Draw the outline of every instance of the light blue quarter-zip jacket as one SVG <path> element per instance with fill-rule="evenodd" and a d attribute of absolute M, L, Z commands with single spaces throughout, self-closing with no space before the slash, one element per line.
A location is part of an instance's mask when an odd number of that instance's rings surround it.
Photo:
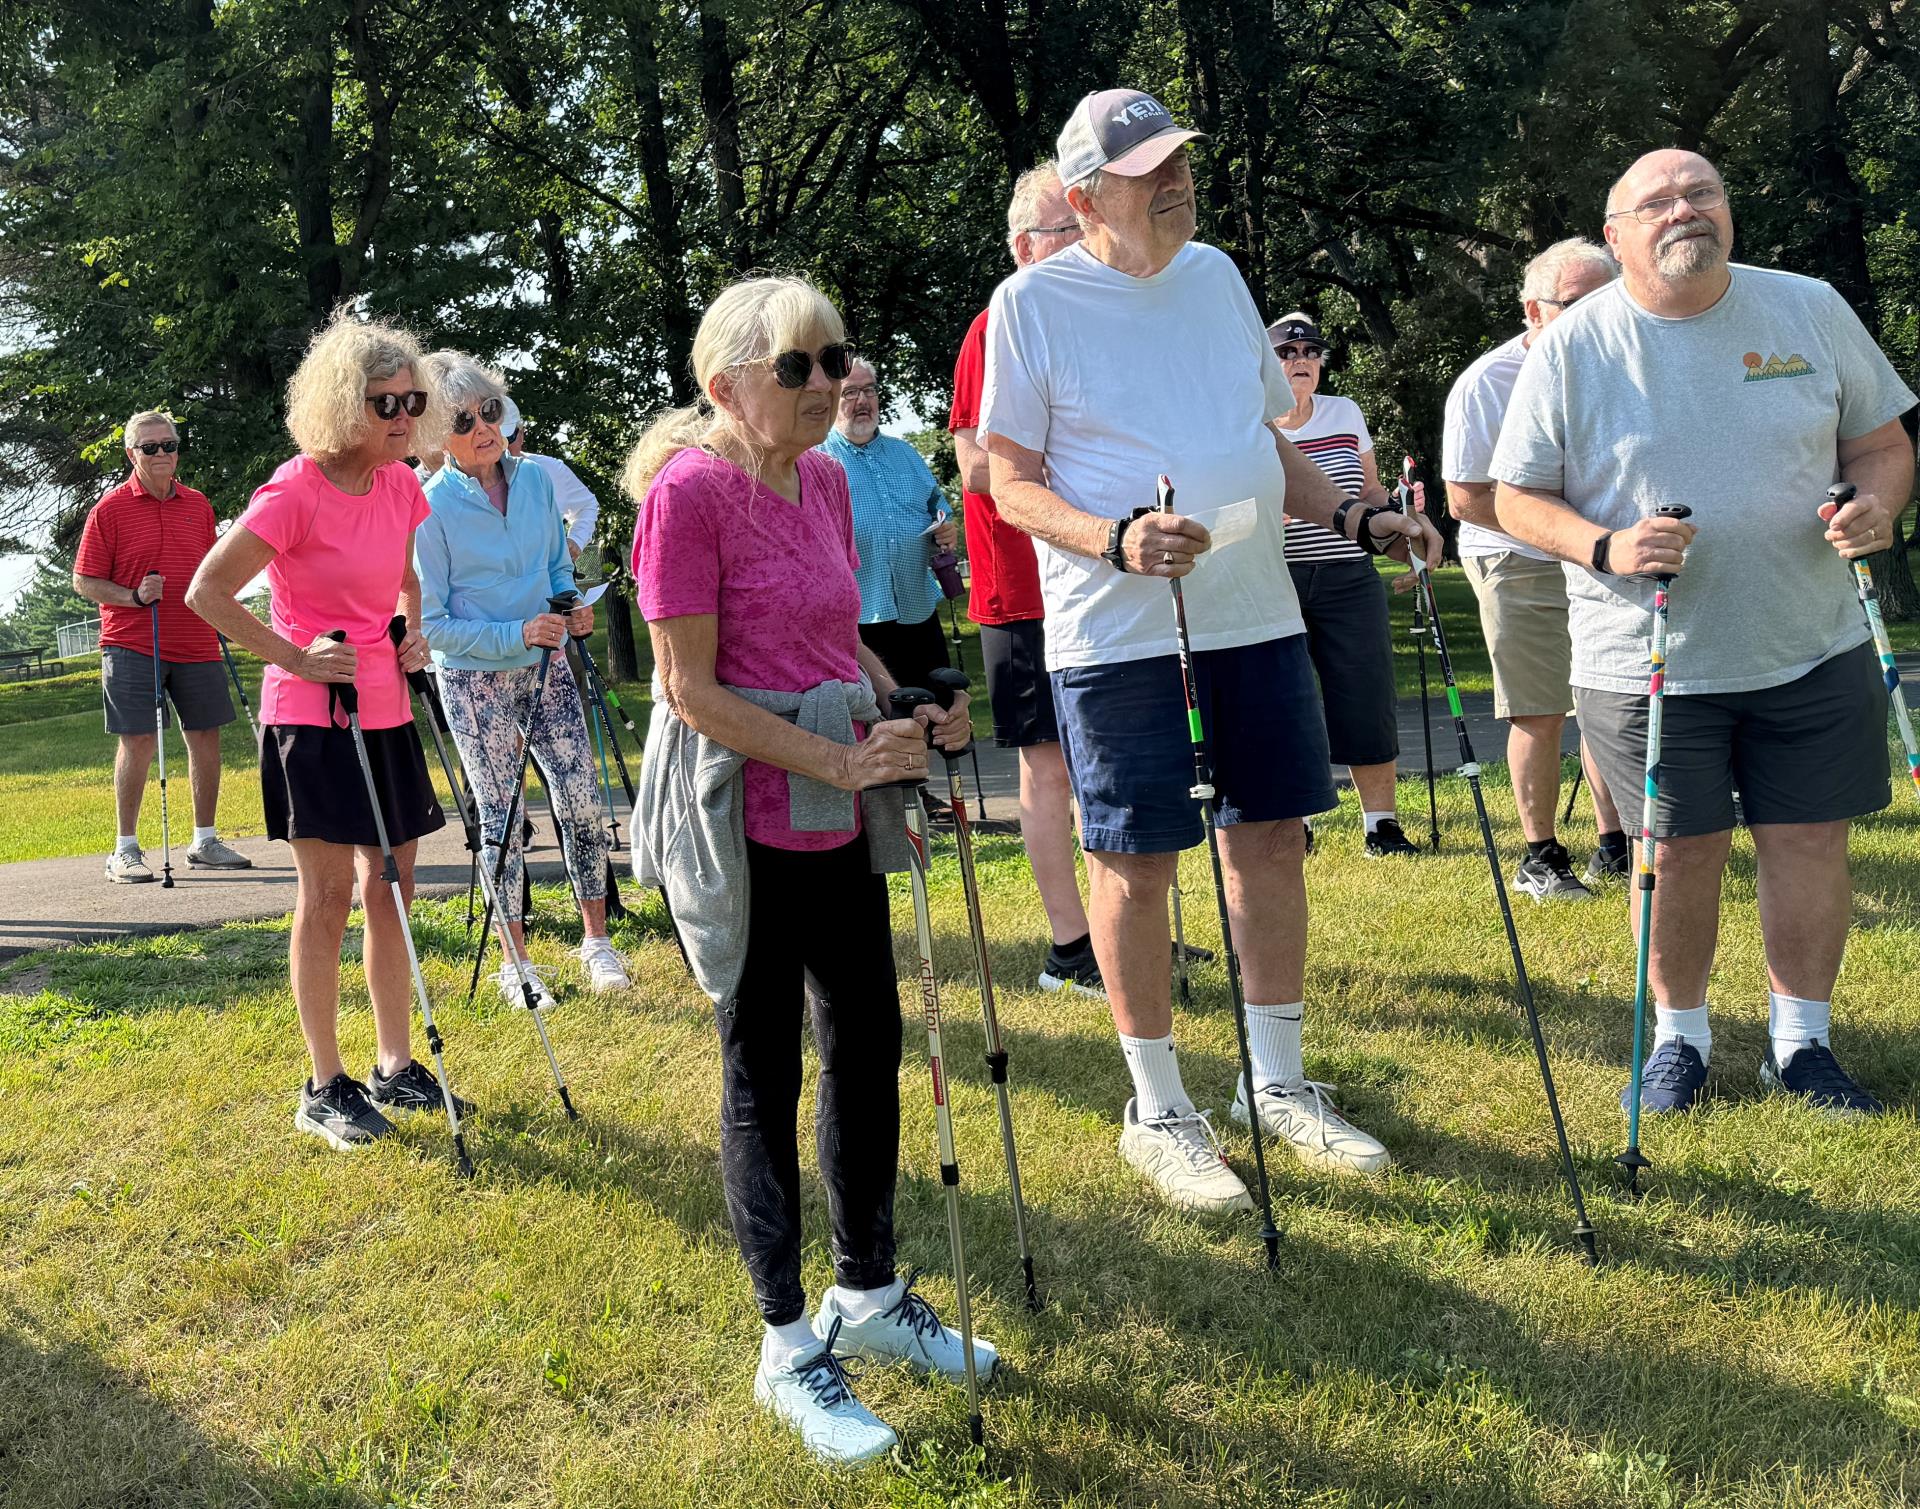
<path fill-rule="evenodd" d="M 462 670 L 505 670 L 537 664 L 540 652 L 523 644 L 523 622 L 547 610 L 547 598 L 576 588 L 563 522 L 554 505 L 551 484 L 542 468 L 503 456 L 509 503 L 503 518 L 479 482 L 459 470 L 450 458 L 423 485 L 432 512 L 415 533 L 415 562 L 422 593 L 422 632 L 439 665 Z"/>

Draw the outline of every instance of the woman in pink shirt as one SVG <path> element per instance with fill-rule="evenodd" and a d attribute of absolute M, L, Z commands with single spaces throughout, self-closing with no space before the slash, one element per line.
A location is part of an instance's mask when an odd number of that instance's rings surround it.
<path fill-rule="evenodd" d="M 657 418 L 633 452 L 625 483 L 639 505 L 632 565 L 653 648 L 661 699 L 656 713 L 747 759 L 738 781 L 745 828 L 744 873 L 705 877 L 703 884 L 749 888 L 738 988 L 716 1008 L 723 1068 L 720 1138 L 725 1197 L 765 1324 L 754 1397 L 795 1427 L 815 1454 L 835 1462 L 864 1461 L 891 1448 L 895 1434 L 855 1400 L 835 1354 L 904 1359 L 923 1370 L 963 1377 L 961 1342 L 894 1273 L 893 1211 L 898 1152 L 901 1027 L 885 880 L 873 872 L 856 805 L 844 831 L 795 831 L 788 773 L 851 793 L 926 773 L 927 748 L 920 722 L 880 721 L 849 745 L 805 729 L 732 690 L 793 694 L 867 677 L 882 708 L 895 680 L 859 638 L 851 505 L 840 465 L 815 449 L 828 433 L 849 362 L 840 316 L 819 290 L 800 278 L 758 278 L 727 288 L 704 315 L 692 352 L 702 402 Z M 836 1282 L 809 1326 L 803 1288 L 797 1117 L 801 1072 L 800 1022 L 808 996 L 822 1065 L 816 1122 L 819 1170 L 828 1191 Z M 924 710 L 943 747 L 964 747 L 968 724 L 963 697 L 948 714 Z M 997 1354 L 976 1338 L 977 1368 L 990 1375 Z"/>
<path fill-rule="evenodd" d="M 439 1111 L 439 1081 L 411 1054 L 411 986 L 405 927 L 384 883 L 372 808 L 344 716 L 335 718 L 331 689 L 351 681 L 403 895 L 411 901 L 416 840 L 445 825 L 413 721 L 403 673 L 425 667 L 429 653 L 420 633 L 420 593 L 412 562 L 413 533 L 429 508 L 406 458 L 445 431 L 444 407 L 421 382 L 422 350 L 407 332 L 342 314 L 317 335 L 289 386 L 287 425 L 300 451 L 278 469 L 200 566 L 187 596 L 190 608 L 263 661 L 261 776 L 269 837 L 290 841 L 298 879 L 290 962 L 293 989 L 312 1065 L 294 1125 L 343 1151 L 366 1146 L 392 1129 L 382 1110 Z M 357 872 L 365 915 L 364 967 L 375 1016 L 377 1060 L 365 1084 L 350 1075 L 341 1060 L 336 1027 L 340 953 Z M 264 569 L 272 591 L 272 625 L 264 626 L 237 601 L 237 594 Z M 404 614 L 409 630 L 396 652 L 388 627 L 395 614 Z"/>

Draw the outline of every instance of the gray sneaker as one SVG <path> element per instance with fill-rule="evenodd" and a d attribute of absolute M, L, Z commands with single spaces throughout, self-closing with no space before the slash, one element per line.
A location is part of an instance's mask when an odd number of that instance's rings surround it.
<path fill-rule="evenodd" d="M 1514 875 L 1514 886 L 1538 903 L 1557 901 L 1584 901 L 1594 899 L 1593 892 L 1572 873 L 1569 855 L 1564 846 L 1554 840 L 1538 857 L 1530 856 L 1523 858 Z"/>
<path fill-rule="evenodd" d="M 186 860 L 190 866 L 235 870 L 252 868 L 252 861 L 215 837 L 192 845 L 187 851 Z"/>
<path fill-rule="evenodd" d="M 104 876 L 111 882 L 125 884 L 150 883 L 157 878 L 147 865 L 142 851 L 137 848 L 129 850 L 117 850 L 106 859 Z"/>

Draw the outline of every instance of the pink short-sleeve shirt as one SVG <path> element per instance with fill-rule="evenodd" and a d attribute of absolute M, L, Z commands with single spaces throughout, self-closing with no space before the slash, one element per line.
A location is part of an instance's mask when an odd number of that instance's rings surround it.
<path fill-rule="evenodd" d="M 409 562 L 412 531 L 431 512 L 414 472 L 400 461 L 377 468 L 368 494 L 358 496 L 340 491 L 304 453 L 286 461 L 254 495 L 238 522 L 277 552 L 267 569 L 272 601 L 271 624 L 275 631 L 302 648 L 330 630 L 343 629 L 357 653 L 356 676 L 362 727 L 374 730 L 410 723 L 411 710 L 389 629 Z M 328 688 L 270 664 L 263 675 L 261 718 L 266 725 L 325 725 L 330 721 Z"/>
<path fill-rule="evenodd" d="M 802 693 L 827 680 L 858 681 L 858 601 L 851 507 L 845 475 L 837 462 L 817 451 L 804 452 L 797 463 L 802 501 L 794 505 L 718 456 L 687 448 L 661 468 L 639 510 L 631 563 L 642 614 L 647 621 L 707 614 L 717 616 L 716 677 L 723 685 Z M 790 825 L 786 771 L 749 759 L 744 770 L 745 827 L 752 841 L 787 850 L 824 850 L 847 843 L 859 829 L 836 833 L 795 832 Z"/>

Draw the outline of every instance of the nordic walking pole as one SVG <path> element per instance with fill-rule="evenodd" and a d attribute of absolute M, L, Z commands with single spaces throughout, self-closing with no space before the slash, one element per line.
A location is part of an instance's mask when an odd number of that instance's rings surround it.
<path fill-rule="evenodd" d="M 1468 781 L 1514 967 L 1516 990 L 1524 1011 L 1556 1137 L 1562 1172 L 1574 1210 L 1575 1220 L 1572 1231 L 1589 1266 L 1597 1266 L 1596 1234 L 1587 1214 L 1558 1098 L 1536 1005 L 1512 913 L 1510 900 L 1481 786 L 1481 772 L 1471 744 L 1427 564 L 1415 545 L 1407 552 L 1420 589 L 1428 599 L 1428 618 L 1432 626 L 1436 653 L 1459 745 L 1461 763 L 1458 772 Z"/>
<path fill-rule="evenodd" d="M 1191 1009 L 1190 969 L 1187 949 L 1185 944 L 1182 911 L 1182 896 L 1176 861 L 1176 870 L 1170 890 L 1176 975 L 1182 1007 Z"/>
<path fill-rule="evenodd" d="M 999 1028 L 969 823 L 964 812 L 964 795 L 959 768 L 959 753 L 936 747 L 946 763 L 951 804 L 955 812 L 956 843 L 979 984 L 987 1065 L 994 1087 L 1013 1212 L 1013 1221 L 1029 1310 L 1042 1308 L 1036 1284 L 1018 1163 L 1008 1084 L 1008 1059 Z M 951 707 L 956 693 L 968 690 L 967 676 L 963 670 L 943 668 L 930 672 L 935 700 L 944 710 Z"/>
<path fill-rule="evenodd" d="M 967 672 L 963 638 L 958 628 L 956 598 L 946 598 L 951 648 L 958 673 L 965 677 Z M 987 821 L 984 803 L 984 795 L 978 761 L 977 742 L 969 739 L 968 752 L 972 765 L 976 815 L 977 820 L 983 823 Z"/>
<path fill-rule="evenodd" d="M 1437 816 L 1436 776 L 1430 714 L 1430 697 L 1425 650 L 1426 638 L 1422 621 L 1422 598 L 1416 593 L 1411 631 L 1416 644 L 1419 669 L 1420 699 L 1425 760 L 1425 772 L 1429 801 L 1431 846 L 1436 852 L 1440 846 L 1440 831 Z M 1425 512 L 1418 504 L 1415 488 L 1415 463 L 1411 455 L 1403 455 L 1402 478 L 1396 490 L 1399 511 L 1410 517 L 1416 512 Z M 1437 601 L 1431 608 L 1435 635 L 1439 634 Z"/>
<path fill-rule="evenodd" d="M 260 731 L 228 642 L 224 635 L 217 634 L 223 657 L 235 690 L 249 724 L 253 741 L 257 752 L 261 742 Z"/>
<path fill-rule="evenodd" d="M 615 812 L 607 763 L 607 751 L 609 747 L 619 768 L 623 787 L 629 803 L 630 818 L 636 803 L 636 794 L 606 706 L 605 690 L 585 635 L 573 635 L 570 630 L 570 641 L 580 658 L 585 681 L 587 718 L 594 730 L 600 758 L 603 790 L 614 846 L 618 847 L 619 826 Z M 606 861 L 607 910 L 609 918 L 626 916 L 627 912 L 619 891 L 617 874 L 610 853 Z M 628 840 L 632 843 L 632 825 L 630 820 Z"/>
<path fill-rule="evenodd" d="M 948 1094 L 949 1081 L 944 1064 L 937 983 L 935 978 L 927 875 L 928 853 L 928 823 L 923 799 L 924 781 L 904 781 L 911 886 L 917 938 L 922 1012 L 926 1027 L 942 1185 L 945 1189 L 950 1243 L 969 1402 L 969 1434 L 974 1445 L 985 1444 L 976 1370 L 965 1249 L 960 1220 L 959 1173 Z M 902 687 L 889 694 L 889 716 L 894 719 L 911 719 L 915 707 L 936 702 L 929 690 Z"/>
<path fill-rule="evenodd" d="M 1229 910 L 1214 808 L 1216 794 L 1201 714 L 1181 582 L 1176 576 L 1170 580 L 1175 615 L 1179 662 L 1194 757 L 1194 781 L 1189 794 L 1199 802 L 1213 876 L 1241 1069 L 1245 1082 L 1262 1225 L 1261 1232 L 1270 1271 L 1278 1268 L 1280 1235 L 1274 1221 L 1250 1052 L 1245 999 Z M 1174 487 L 1163 474 L 1158 479 L 1157 500 L 1160 513 L 1173 513 Z"/>
<path fill-rule="evenodd" d="M 1584 766 L 1577 766 L 1575 778 L 1569 793 L 1566 805 L 1561 820 L 1563 824 L 1571 823 L 1584 774 Z"/>
<path fill-rule="evenodd" d="M 149 605 L 153 644 L 155 720 L 159 786 L 162 812 L 163 854 L 162 888 L 173 888 L 174 882 L 170 857 L 170 831 L 167 786 L 165 735 L 166 715 L 160 644 L 159 615 L 159 598 Z"/>
<path fill-rule="evenodd" d="M 1639 1170 L 1651 1166 L 1640 1150 L 1639 1138 L 1645 1021 L 1648 999 L 1656 844 L 1654 833 L 1657 811 L 1670 589 L 1673 575 L 1657 575 L 1655 581 L 1651 640 L 1645 773 L 1637 884 L 1641 892 L 1637 946 L 1633 1057 L 1630 1077 L 1628 1147 L 1614 1160 L 1627 1170 L 1629 1191 L 1637 1195 Z M 1692 509 L 1684 505 L 1667 505 L 1656 510 L 1656 516 L 1680 520 L 1689 517 Z"/>
<path fill-rule="evenodd" d="M 1920 752 L 1880 607 L 1877 589 L 1868 560 L 1861 558 L 1850 562 L 1858 595 L 1870 627 L 1917 797 L 1920 797 Z M 1851 483 L 1836 483 L 1827 490 L 1827 501 L 1837 509 L 1854 498 L 1858 489 Z"/>
<path fill-rule="evenodd" d="M 344 710 L 371 811 L 382 860 L 383 874 L 402 930 L 412 978 L 460 1172 L 470 1179 L 475 1171 L 465 1143 L 456 1102 L 444 1064 L 443 1043 L 434 1018 L 411 930 L 410 911 L 403 895 L 399 875 L 361 727 L 357 689 L 353 683 L 329 684 L 330 701 Z M 343 642 L 344 630 L 333 630 L 328 637 Z"/>

